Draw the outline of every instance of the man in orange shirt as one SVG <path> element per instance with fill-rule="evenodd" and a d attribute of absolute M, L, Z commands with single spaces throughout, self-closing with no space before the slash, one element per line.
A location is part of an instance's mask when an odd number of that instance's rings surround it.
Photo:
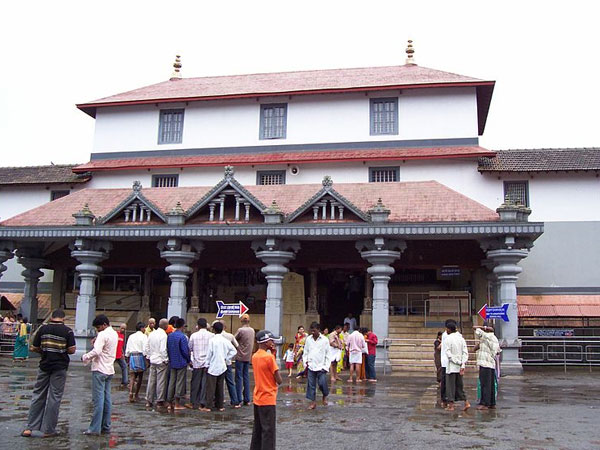
<path fill-rule="evenodd" d="M 278 386 L 283 382 L 274 355 L 276 351 L 273 334 L 266 330 L 261 330 L 255 335 L 259 347 L 258 351 L 252 356 L 252 363 L 255 383 L 254 394 L 254 424 L 250 450 L 274 450 L 276 442 L 276 403 Z"/>

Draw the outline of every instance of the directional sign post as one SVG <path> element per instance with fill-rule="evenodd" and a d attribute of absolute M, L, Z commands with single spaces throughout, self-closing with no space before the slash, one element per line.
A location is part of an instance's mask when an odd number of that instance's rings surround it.
<path fill-rule="evenodd" d="M 249 309 L 244 303 L 240 301 L 239 303 L 227 304 L 222 301 L 218 300 L 217 299 L 216 303 L 218 310 L 216 317 L 219 319 L 227 315 L 231 316 L 236 315 L 240 317 L 248 311 Z"/>
<path fill-rule="evenodd" d="M 509 305 L 507 303 L 497 307 L 492 307 L 485 304 L 483 306 L 477 313 L 485 320 L 492 319 L 501 319 L 506 322 L 510 322 L 507 313 Z"/>

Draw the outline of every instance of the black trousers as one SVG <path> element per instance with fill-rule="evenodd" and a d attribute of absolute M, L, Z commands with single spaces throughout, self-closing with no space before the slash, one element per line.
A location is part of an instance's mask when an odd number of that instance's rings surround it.
<path fill-rule="evenodd" d="M 446 387 L 446 368 L 442 367 L 440 369 L 440 375 L 441 379 L 440 384 L 440 391 L 441 401 L 445 403 L 447 402 Z"/>
<path fill-rule="evenodd" d="M 491 368 L 481 367 L 479 369 L 479 379 L 480 383 L 481 395 L 480 404 L 487 406 L 496 406 L 495 391 L 495 369 Z"/>
<path fill-rule="evenodd" d="M 254 424 L 250 450 L 275 450 L 276 438 L 276 405 L 262 406 L 254 405 Z"/>
<path fill-rule="evenodd" d="M 222 409 L 224 406 L 224 382 L 226 371 L 220 375 L 216 376 L 210 375 L 212 374 L 207 374 L 206 385 L 206 407 L 210 409 Z"/>
<path fill-rule="evenodd" d="M 207 372 L 208 368 L 201 368 L 197 369 L 193 369 L 191 383 L 190 403 L 196 408 L 200 406 L 206 406 L 206 400 L 207 380 L 208 376 Z"/>
<path fill-rule="evenodd" d="M 446 375 L 446 393 L 448 402 L 461 401 L 467 401 L 466 395 L 464 391 L 463 384 L 463 376 L 458 373 L 451 373 Z"/>

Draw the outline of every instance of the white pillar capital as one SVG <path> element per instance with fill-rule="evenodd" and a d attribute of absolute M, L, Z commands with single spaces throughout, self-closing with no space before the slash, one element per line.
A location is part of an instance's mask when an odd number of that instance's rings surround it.
<path fill-rule="evenodd" d="M 498 326 L 501 345 L 503 347 L 502 358 L 503 373 L 522 373 L 522 367 L 518 353 L 520 342 L 518 338 L 518 322 L 517 285 L 518 275 L 524 270 L 517 264 L 523 259 L 528 256 L 528 250 L 515 248 L 502 248 L 487 251 L 488 266 L 496 277 L 497 293 L 496 303 L 500 305 L 505 303 L 509 304 L 507 314 L 508 318 L 507 322 L 500 320 Z"/>
<path fill-rule="evenodd" d="M 71 256 L 81 263 L 75 267 L 80 279 L 79 294 L 77 298 L 76 308 L 75 327 L 74 333 L 77 345 L 77 353 L 81 354 L 87 351 L 90 347 L 90 340 L 94 333 L 92 325 L 96 310 L 96 281 L 102 270 L 100 263 L 107 259 L 112 246 L 111 242 L 77 239 L 70 246 L 71 250 Z"/>
<path fill-rule="evenodd" d="M 388 337 L 389 321 L 389 282 L 395 270 L 391 265 L 401 257 L 401 253 L 407 247 L 404 241 L 389 240 L 385 238 L 380 237 L 371 240 L 359 241 L 355 244 L 362 258 L 369 262 L 371 265 L 367 270 L 373 283 L 372 298 L 372 324 L 373 332 L 378 336 L 380 343 Z M 388 364 L 381 348 L 378 348 L 379 364 Z"/>
<path fill-rule="evenodd" d="M 175 316 L 186 319 L 187 315 L 187 302 L 186 285 L 189 275 L 193 273 L 192 262 L 198 259 L 200 254 L 204 248 L 203 242 L 197 241 L 191 241 L 187 242 L 179 239 L 169 239 L 158 244 L 158 248 L 161 249 L 160 256 L 171 264 L 164 269 L 169 275 L 171 282 L 167 314 L 169 318 Z"/>
<path fill-rule="evenodd" d="M 259 260 L 266 264 L 261 270 L 265 275 L 267 282 L 267 290 L 265 306 L 265 327 L 276 335 L 281 336 L 283 329 L 282 325 L 283 319 L 283 286 L 282 282 L 285 275 L 289 270 L 285 265 L 295 258 L 295 253 L 300 249 L 300 244 L 296 241 L 283 241 L 273 238 L 266 238 L 268 239 L 254 241 L 251 246 Z"/>

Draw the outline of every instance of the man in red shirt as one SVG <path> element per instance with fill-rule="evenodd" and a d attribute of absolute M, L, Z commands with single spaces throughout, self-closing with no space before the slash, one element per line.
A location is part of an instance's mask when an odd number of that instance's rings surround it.
<path fill-rule="evenodd" d="M 283 382 L 274 355 L 276 351 L 273 334 L 266 330 L 261 330 L 256 335 L 256 340 L 259 346 L 258 350 L 252 357 L 252 362 L 255 384 L 253 395 L 254 407 L 254 424 L 250 450 L 275 450 L 276 444 L 276 403 L 278 386 Z"/>
<path fill-rule="evenodd" d="M 378 338 L 371 330 L 367 329 L 366 340 L 368 350 L 368 354 L 366 356 L 366 362 L 365 367 L 366 377 L 368 382 L 376 382 L 375 362 L 376 354 L 376 347 L 378 342 Z"/>
<path fill-rule="evenodd" d="M 118 341 L 115 360 L 120 367 L 122 376 L 121 386 L 125 388 L 128 387 L 128 372 L 127 363 L 125 358 L 123 352 L 125 341 L 125 336 L 127 325 L 123 323 L 117 333 L 118 337 Z"/>

